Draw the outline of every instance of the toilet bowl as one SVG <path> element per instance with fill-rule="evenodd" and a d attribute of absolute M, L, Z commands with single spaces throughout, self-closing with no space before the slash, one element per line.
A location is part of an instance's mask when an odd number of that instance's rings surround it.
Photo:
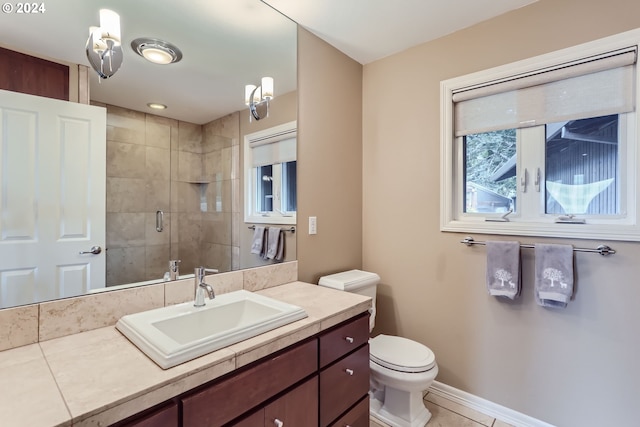
<path fill-rule="evenodd" d="M 434 353 L 424 345 L 406 338 L 381 334 L 369 340 L 370 352 L 370 414 L 375 418 L 393 427 L 422 427 L 430 420 L 431 414 L 424 404 L 422 393 L 430 387 L 438 372 Z M 370 319 L 370 332 L 375 324 L 376 287 L 381 278 L 376 274 L 357 269 L 320 277 L 319 285 L 372 297 L 372 307 Z"/>

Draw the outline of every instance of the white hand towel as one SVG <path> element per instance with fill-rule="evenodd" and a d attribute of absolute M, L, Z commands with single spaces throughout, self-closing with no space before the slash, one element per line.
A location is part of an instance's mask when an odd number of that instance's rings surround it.
<path fill-rule="evenodd" d="M 259 226 L 255 226 L 254 231 L 250 253 L 253 254 L 262 255 L 264 251 L 265 227 Z"/>
<path fill-rule="evenodd" d="M 505 297 L 513 300 L 519 296 L 521 287 L 520 284 L 520 243 L 516 241 L 486 241 L 487 260 L 486 281 L 488 291 L 490 295 L 495 296 Z"/>
<path fill-rule="evenodd" d="M 569 245 L 545 244 L 535 244 L 535 295 L 536 301 L 539 305 L 547 307 L 562 308 L 566 307 L 573 294 L 574 279 L 573 252 L 573 247 Z"/>
<path fill-rule="evenodd" d="M 282 244 L 282 232 L 281 228 L 275 227 L 269 227 L 267 233 L 267 246 L 266 259 L 276 259 L 277 261 L 277 256 L 280 251 L 280 248 Z"/>

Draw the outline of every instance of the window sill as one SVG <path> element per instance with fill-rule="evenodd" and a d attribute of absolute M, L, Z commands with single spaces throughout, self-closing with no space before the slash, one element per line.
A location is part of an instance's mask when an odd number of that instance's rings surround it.
<path fill-rule="evenodd" d="M 271 216 L 248 216 L 244 218 L 245 223 L 273 224 L 284 225 L 296 225 L 296 215 L 288 216 L 273 215 Z"/>
<path fill-rule="evenodd" d="M 621 225 L 589 224 L 587 219 L 587 224 L 565 224 L 550 222 L 546 223 L 538 222 L 484 222 L 484 220 L 472 221 L 465 221 L 453 220 L 441 225 L 441 231 L 449 232 L 505 235 L 565 238 L 599 240 L 630 241 L 640 241 L 640 227 L 632 225 Z"/>

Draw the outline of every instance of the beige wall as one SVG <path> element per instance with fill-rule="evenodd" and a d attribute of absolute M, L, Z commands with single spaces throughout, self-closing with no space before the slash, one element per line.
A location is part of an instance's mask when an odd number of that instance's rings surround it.
<path fill-rule="evenodd" d="M 298 152 L 299 169 L 298 174 L 298 271 L 300 280 L 316 283 L 320 276 L 342 270 L 361 267 L 362 257 L 362 66 L 305 30 L 299 28 L 298 35 Z M 308 216 L 317 216 L 317 235 L 308 235 Z"/>
<path fill-rule="evenodd" d="M 380 273 L 378 332 L 395 333 L 423 342 L 435 352 L 440 369 L 437 380 L 558 426 L 638 426 L 635 408 L 640 380 L 638 326 L 640 322 L 639 243 L 607 242 L 619 252 L 609 257 L 583 253 L 576 253 L 577 291 L 574 299 L 565 310 L 549 310 L 536 305 L 533 295 L 533 253 L 526 249 L 522 252 L 524 289 L 521 298 L 511 304 L 488 296 L 484 285 L 485 255 L 484 247 L 467 247 L 459 243 L 463 235 L 439 232 L 439 119 L 439 81 L 640 27 L 640 3 L 636 0 L 541 0 L 535 4 L 365 66 L 363 81 L 363 268 Z M 521 237 L 520 242 L 550 241 L 571 243 L 583 247 L 594 247 L 600 242 L 588 240 L 561 240 Z M 308 251 L 301 252 L 299 259 L 309 276 Z M 476 235 L 477 241 L 503 237 Z M 326 109 L 331 112 L 336 104 L 327 101 Z M 342 267 L 336 261 L 330 267 Z"/>

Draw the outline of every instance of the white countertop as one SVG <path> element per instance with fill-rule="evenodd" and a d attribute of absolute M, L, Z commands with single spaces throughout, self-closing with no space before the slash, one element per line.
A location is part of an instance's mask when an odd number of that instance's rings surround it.
<path fill-rule="evenodd" d="M 0 419 L 2 425 L 19 427 L 84 426 L 106 426 L 155 405 L 322 331 L 369 309 L 371 305 L 371 298 L 300 282 L 293 282 L 256 292 L 302 307 L 307 312 L 308 317 L 166 370 L 160 368 L 112 326 L 67 336 L 0 352 Z"/>

